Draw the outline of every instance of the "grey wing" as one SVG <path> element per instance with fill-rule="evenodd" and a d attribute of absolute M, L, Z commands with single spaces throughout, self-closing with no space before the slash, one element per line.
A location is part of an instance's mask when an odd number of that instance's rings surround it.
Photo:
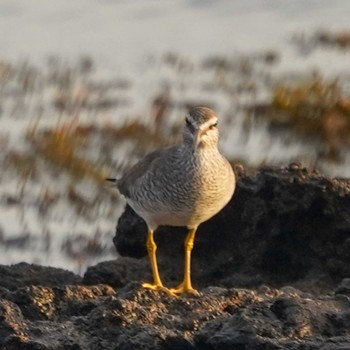
<path fill-rule="evenodd" d="M 160 157 L 161 157 L 165 150 L 158 150 L 148 154 L 132 167 L 124 173 L 123 177 L 117 181 L 117 186 L 120 193 L 127 197 L 130 197 L 130 191 L 129 193 L 130 186 L 132 186 L 140 177 L 144 176 L 146 172 L 150 169 L 153 162 Z"/>

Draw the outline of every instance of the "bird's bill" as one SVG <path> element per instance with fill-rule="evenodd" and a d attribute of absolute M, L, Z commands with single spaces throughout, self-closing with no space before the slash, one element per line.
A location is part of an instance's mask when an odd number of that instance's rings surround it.
<path fill-rule="evenodd" d="M 109 182 L 116 183 L 116 178 L 106 178 L 105 180 Z"/>

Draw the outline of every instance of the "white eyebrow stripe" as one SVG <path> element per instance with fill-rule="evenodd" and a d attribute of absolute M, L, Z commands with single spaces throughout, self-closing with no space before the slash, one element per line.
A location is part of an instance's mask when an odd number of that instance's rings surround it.
<path fill-rule="evenodd" d="M 217 123 L 218 121 L 218 119 L 217 118 L 213 118 L 209 120 L 200 126 L 200 129 L 203 130 L 204 130 Z"/>

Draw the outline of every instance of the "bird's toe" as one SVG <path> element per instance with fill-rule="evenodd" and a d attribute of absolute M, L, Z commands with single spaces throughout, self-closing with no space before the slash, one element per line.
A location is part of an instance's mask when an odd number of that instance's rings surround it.
<path fill-rule="evenodd" d="M 142 286 L 144 288 L 153 290 L 158 291 L 162 291 L 169 295 L 173 297 L 177 297 L 178 296 L 174 293 L 168 288 L 167 288 L 160 284 L 157 284 L 143 283 Z"/>
<path fill-rule="evenodd" d="M 190 294 L 198 296 L 201 294 L 195 289 L 191 287 L 193 286 L 187 286 L 182 283 L 176 288 L 174 288 L 170 289 L 171 292 L 177 295 L 178 294 Z"/>

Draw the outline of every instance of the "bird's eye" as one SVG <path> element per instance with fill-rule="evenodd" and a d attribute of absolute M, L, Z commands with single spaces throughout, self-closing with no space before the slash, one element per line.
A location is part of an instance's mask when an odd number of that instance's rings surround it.
<path fill-rule="evenodd" d="M 213 123 L 215 124 L 210 125 L 209 129 L 210 127 L 210 129 L 214 129 L 216 126 L 217 128 L 218 122 Z"/>

